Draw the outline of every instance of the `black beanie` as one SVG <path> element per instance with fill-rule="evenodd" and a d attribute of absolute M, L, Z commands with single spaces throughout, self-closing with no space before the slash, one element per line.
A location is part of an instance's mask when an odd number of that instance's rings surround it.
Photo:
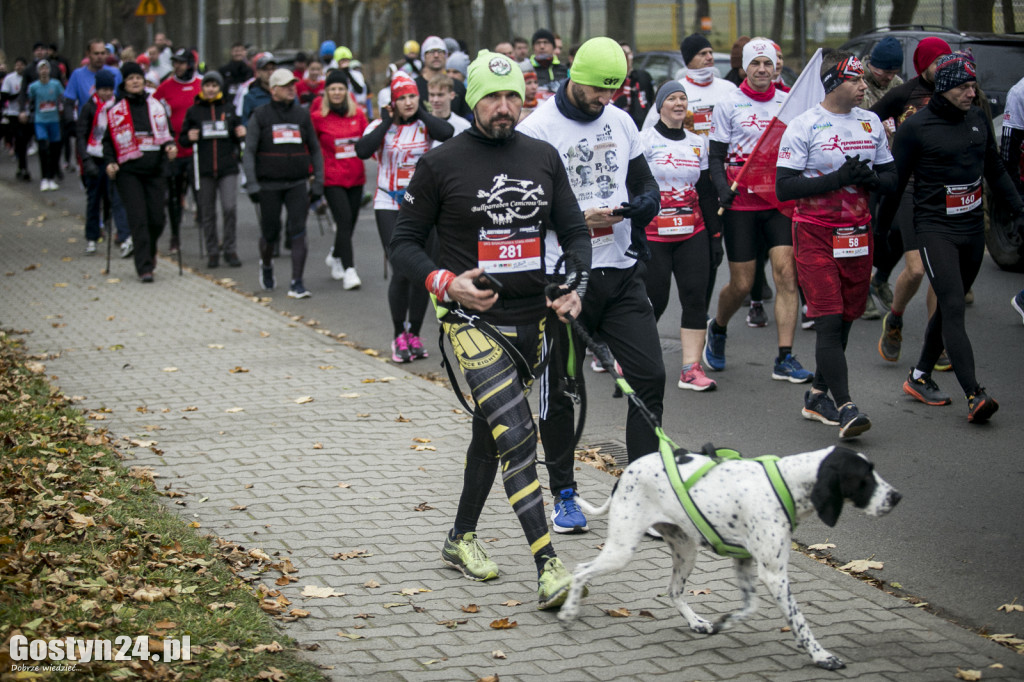
<path fill-rule="evenodd" d="M 349 80 L 347 70 L 338 68 L 340 69 L 333 69 L 328 72 L 325 83 L 325 89 L 335 83 L 344 84 L 347 89 Z"/>
<path fill-rule="evenodd" d="M 531 39 L 531 46 L 538 40 L 543 39 L 549 41 L 553 45 L 555 45 L 555 36 L 551 31 L 545 28 L 541 28 L 536 30 Z"/>
<path fill-rule="evenodd" d="M 698 33 L 694 33 L 683 40 L 680 48 L 684 63 L 688 68 L 690 62 L 701 50 L 712 47 L 710 41 L 703 35 Z"/>
<path fill-rule="evenodd" d="M 125 62 L 121 68 L 122 79 L 126 81 L 129 75 L 138 75 L 145 78 L 145 74 L 141 66 L 135 62 Z"/>

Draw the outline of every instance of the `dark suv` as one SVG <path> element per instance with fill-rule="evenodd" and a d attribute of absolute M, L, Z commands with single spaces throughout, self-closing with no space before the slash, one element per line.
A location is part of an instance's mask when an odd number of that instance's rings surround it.
<path fill-rule="evenodd" d="M 877 43 L 887 36 L 895 37 L 903 45 L 904 61 L 901 76 L 905 81 L 916 75 L 913 69 L 913 53 L 922 39 L 931 36 L 943 38 L 955 52 L 970 49 L 976 61 L 979 84 L 987 97 L 994 123 L 994 130 L 997 142 L 1001 136 L 1001 118 L 1009 89 L 1024 76 L 1024 39 L 1023 35 L 964 33 L 945 27 L 918 25 L 908 25 L 874 29 L 844 43 L 840 49 L 852 52 L 862 58 L 868 55 Z M 1015 249 L 1006 239 L 1012 225 L 1009 215 L 1000 201 L 994 204 L 986 182 L 985 202 L 986 218 L 986 241 L 990 255 L 1000 268 L 1024 273 L 1024 246 Z"/>

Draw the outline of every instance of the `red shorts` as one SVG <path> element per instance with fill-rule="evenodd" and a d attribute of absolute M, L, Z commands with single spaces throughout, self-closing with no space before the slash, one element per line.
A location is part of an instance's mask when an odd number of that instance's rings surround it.
<path fill-rule="evenodd" d="M 852 321 L 860 317 L 865 310 L 872 268 L 873 234 L 869 225 L 867 230 L 868 248 L 863 255 L 836 257 L 832 228 L 804 222 L 793 221 L 793 243 L 798 281 L 807 303 L 809 317 L 814 318 L 823 316 L 841 314 L 844 321 Z"/>

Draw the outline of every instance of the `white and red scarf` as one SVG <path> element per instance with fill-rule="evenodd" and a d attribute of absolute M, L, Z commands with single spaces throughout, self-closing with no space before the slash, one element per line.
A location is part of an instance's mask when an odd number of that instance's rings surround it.
<path fill-rule="evenodd" d="M 147 96 L 147 103 L 151 132 L 137 135 L 130 112 L 130 106 L 127 99 L 122 99 L 109 109 L 106 116 L 118 164 L 122 164 L 126 161 L 141 158 L 146 151 L 158 151 L 162 145 L 173 140 L 171 135 L 166 111 L 163 105 L 152 98 Z"/>
<path fill-rule="evenodd" d="M 106 113 L 115 103 L 115 99 L 112 97 L 105 102 L 101 100 L 95 93 L 93 97 L 96 104 L 96 110 L 94 114 L 89 136 L 87 143 L 87 152 L 91 157 L 103 157 L 102 140 L 108 125 Z"/>

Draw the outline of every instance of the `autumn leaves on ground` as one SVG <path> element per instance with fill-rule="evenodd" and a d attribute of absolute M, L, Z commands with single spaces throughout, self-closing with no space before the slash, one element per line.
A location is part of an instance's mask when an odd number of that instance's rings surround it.
<path fill-rule="evenodd" d="M 0 641 L 0 679 L 32 679 L 48 673 L 12 670 L 12 664 L 70 663 L 66 661 L 11 661 L 10 638 L 23 634 L 28 640 L 65 638 L 108 639 L 149 635 L 150 653 L 160 653 L 164 639 L 190 638 L 192 661 L 169 663 L 146 661 L 77 663 L 74 679 L 173 680 L 323 680 L 316 667 L 293 656 L 297 645 L 274 627 L 271 617 L 290 621 L 309 614 L 290 607 L 287 599 L 260 583 L 257 590 L 247 584 L 266 571 L 287 582 L 294 569 L 287 559 L 277 561 L 263 551 L 205 537 L 161 505 L 157 495 L 176 495 L 160 489 L 148 468 L 125 466 L 100 421 L 88 420 L 72 401 L 45 383 L 45 358 L 25 356 L 19 334 L 0 331 Z"/>

